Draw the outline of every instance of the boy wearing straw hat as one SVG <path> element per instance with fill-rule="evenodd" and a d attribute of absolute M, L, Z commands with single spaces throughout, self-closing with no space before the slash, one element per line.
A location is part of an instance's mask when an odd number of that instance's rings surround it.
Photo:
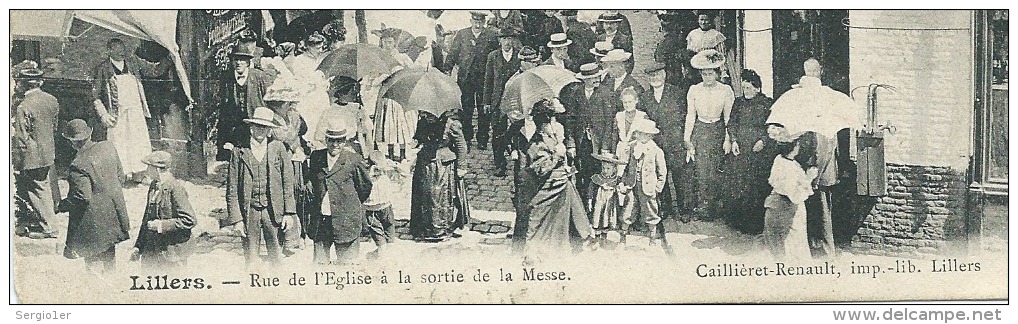
<path fill-rule="evenodd" d="M 276 263 L 280 257 L 281 247 L 280 233 L 295 225 L 296 203 L 293 187 L 294 177 L 292 156 L 282 143 L 271 139 L 270 134 L 272 130 L 280 126 L 276 121 L 276 116 L 270 108 L 259 107 L 254 110 L 252 117 L 243 120 L 251 129 L 249 147 L 236 147 L 232 148 L 231 161 L 228 169 L 226 194 L 227 206 L 227 219 L 220 221 L 223 227 L 231 226 L 244 237 L 243 243 L 246 263 L 250 266 L 257 261 L 263 238 L 268 253 L 267 262 Z"/>
<path fill-rule="evenodd" d="M 312 186 L 312 218 L 307 231 L 314 242 L 314 262 L 318 264 L 329 264 L 334 246 L 337 263 L 349 263 L 359 255 L 359 239 L 366 220 L 365 209 L 369 206 L 383 209 L 386 205 L 371 203 L 365 206 L 372 189 L 367 166 L 362 156 L 354 147 L 355 133 L 347 124 L 330 124 L 325 134 L 326 140 L 326 149 L 314 151 L 309 158 L 309 169 Z"/>
<path fill-rule="evenodd" d="M 650 229 L 650 244 L 655 245 L 659 235 L 658 228 L 661 218 L 658 207 L 658 196 L 663 190 L 667 175 L 667 168 L 663 150 L 654 142 L 653 138 L 655 134 L 659 133 L 655 122 L 648 119 L 641 119 L 633 122 L 635 142 L 630 150 L 630 155 L 623 178 L 621 192 L 634 191 L 630 196 L 635 197 L 636 210 L 643 223 Z M 622 235 L 620 243 L 625 243 L 625 237 L 634 221 L 631 211 L 623 214 Z"/>

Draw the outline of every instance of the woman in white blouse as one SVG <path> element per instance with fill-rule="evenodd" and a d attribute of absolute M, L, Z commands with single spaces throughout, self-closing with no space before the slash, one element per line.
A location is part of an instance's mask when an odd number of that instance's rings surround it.
<path fill-rule="evenodd" d="M 715 50 L 706 50 L 699 53 L 691 59 L 691 65 L 700 71 L 703 81 L 690 87 L 687 96 L 688 111 L 685 124 L 684 140 L 688 150 L 685 160 L 695 162 L 695 174 L 697 185 L 698 203 L 694 213 L 700 218 L 713 218 L 719 215 L 712 215 L 717 208 L 720 169 L 723 157 L 729 146 L 729 138 L 727 126 L 735 98 L 731 87 L 718 81 L 720 69 L 725 63 L 724 55 Z"/>

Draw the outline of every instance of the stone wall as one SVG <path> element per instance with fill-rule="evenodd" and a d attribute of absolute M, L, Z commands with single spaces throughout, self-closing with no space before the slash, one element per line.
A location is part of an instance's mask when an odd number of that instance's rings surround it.
<path fill-rule="evenodd" d="M 868 253 L 916 256 L 927 254 L 949 254 L 963 250 L 965 239 L 965 205 L 966 174 L 971 148 L 973 81 L 972 11 L 886 10 L 852 10 L 850 14 L 850 39 L 851 48 L 850 77 L 852 88 L 878 83 L 887 84 L 897 88 L 896 92 L 878 92 L 878 123 L 892 125 L 895 131 L 885 134 L 888 195 L 880 198 L 867 215 L 852 241 L 852 248 Z M 861 89 L 854 94 L 858 98 L 867 94 Z M 916 29 L 947 28 L 958 30 L 918 30 Z M 857 100 L 863 113 L 865 100 Z"/>

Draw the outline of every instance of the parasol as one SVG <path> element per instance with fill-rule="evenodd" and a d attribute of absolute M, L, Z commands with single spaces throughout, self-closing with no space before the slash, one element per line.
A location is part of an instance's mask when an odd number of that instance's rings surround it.
<path fill-rule="evenodd" d="M 472 17 L 469 10 L 444 10 L 438 18 L 432 21 L 436 24 L 441 24 L 446 31 L 457 31 L 466 28 L 471 27 L 471 23 Z"/>
<path fill-rule="evenodd" d="M 535 103 L 545 98 L 557 97 L 564 86 L 577 81 L 573 72 L 551 65 L 543 65 L 528 70 L 510 78 L 506 84 L 500 107 L 502 111 L 508 114 L 514 110 L 527 116 Z"/>
<path fill-rule="evenodd" d="M 841 129 L 861 126 L 857 113 L 855 102 L 851 98 L 844 94 L 825 86 L 803 86 L 786 91 L 773 105 L 767 123 L 781 124 L 788 133 L 797 133 L 811 131 L 832 138 Z"/>
<path fill-rule="evenodd" d="M 425 111 L 440 116 L 447 111 L 462 108 L 460 98 L 461 92 L 454 79 L 436 69 L 414 67 L 400 70 L 394 73 L 381 83 L 379 99 L 375 106 L 380 112 L 385 99 L 390 99 L 398 103 L 407 110 L 414 110 Z"/>
<path fill-rule="evenodd" d="M 321 62 L 318 67 L 319 70 L 325 73 L 326 77 L 343 76 L 351 78 L 355 80 L 359 80 L 376 75 L 385 75 L 390 73 L 395 68 L 400 65 L 391 54 L 379 47 L 361 43 L 343 45 L 332 51 Z"/>

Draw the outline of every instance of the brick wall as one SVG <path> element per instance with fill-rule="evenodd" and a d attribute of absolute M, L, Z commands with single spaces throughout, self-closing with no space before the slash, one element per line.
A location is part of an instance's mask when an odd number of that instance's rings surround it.
<path fill-rule="evenodd" d="M 965 174 L 971 149 L 971 115 L 973 92 L 972 32 L 968 30 L 935 31 L 903 30 L 880 30 L 853 28 L 850 32 L 851 57 L 850 76 L 852 88 L 877 83 L 889 84 L 897 88 L 897 93 L 882 92 L 878 94 L 878 123 L 894 125 L 895 133 L 885 134 L 888 196 L 879 198 L 853 239 L 852 247 L 871 253 L 913 255 L 947 253 L 964 242 L 964 228 Z M 851 25 L 858 27 L 923 28 L 971 28 L 971 11 L 854 10 L 849 13 Z M 855 93 L 858 98 L 867 94 L 861 89 Z M 865 100 L 857 100 L 862 110 Z"/>

